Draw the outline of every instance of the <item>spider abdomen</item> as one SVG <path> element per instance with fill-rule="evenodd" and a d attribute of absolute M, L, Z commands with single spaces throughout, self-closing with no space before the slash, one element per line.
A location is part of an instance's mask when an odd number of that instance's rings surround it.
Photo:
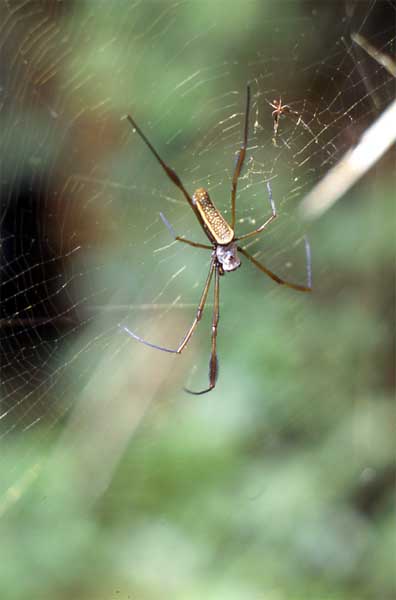
<path fill-rule="evenodd" d="M 199 188 L 195 192 L 192 198 L 193 202 L 197 209 L 207 230 L 209 231 L 214 240 L 218 244 L 229 244 L 234 238 L 234 232 L 233 230 L 212 202 L 207 191 L 203 188 Z"/>

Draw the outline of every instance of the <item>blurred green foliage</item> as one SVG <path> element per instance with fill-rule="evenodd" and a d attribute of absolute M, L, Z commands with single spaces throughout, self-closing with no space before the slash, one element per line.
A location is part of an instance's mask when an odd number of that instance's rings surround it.
<path fill-rule="evenodd" d="M 22 598 L 129 598 L 304 599 L 392 599 L 394 588 L 394 410 L 392 390 L 385 385 L 391 369 L 390 349 L 393 333 L 387 324 L 390 289 L 382 282 L 390 277 L 394 246 L 392 230 L 375 221 L 377 215 L 389 211 L 392 191 L 378 187 L 376 209 L 362 191 L 324 218 L 312 233 L 317 277 L 312 299 L 301 298 L 298 310 L 290 311 L 288 298 L 278 295 L 276 307 L 268 299 L 259 337 L 248 325 L 224 341 L 228 354 L 218 393 L 197 400 L 186 397 L 153 412 L 129 444 L 108 490 L 90 510 L 79 496 L 73 471 L 74 448 L 67 448 L 48 464 L 16 504 L 12 502 L 0 521 L 2 597 L 12 600 Z M 42 464 L 47 448 L 35 445 L 34 437 L 22 436 L 16 440 L 8 461 L 16 461 L 28 451 L 31 462 Z M 257 323 L 263 310 L 257 304 L 257 290 L 246 300 L 246 291 L 234 287 L 239 302 L 249 303 L 249 319 Z M 340 235 L 340 226 L 347 232 L 358 229 L 360 236 Z M 234 376 L 243 378 L 241 385 L 234 382 Z M 237 347 L 245 349 L 242 359 Z"/>
<path fill-rule="evenodd" d="M 169 380 L 160 383 L 153 403 L 129 441 L 104 492 L 87 501 L 87 491 L 108 467 L 99 457 L 93 472 L 86 468 L 84 447 L 61 435 L 67 419 L 54 418 L 58 430 L 49 432 L 44 417 L 34 430 L 4 436 L 0 476 L 6 491 L 0 498 L 0 598 L 7 600 L 37 599 L 129 600 L 393 600 L 395 596 L 394 449 L 394 186 L 384 165 L 308 231 L 313 251 L 314 292 L 310 297 L 279 288 L 253 269 L 244 269 L 222 282 L 222 319 L 219 337 L 220 379 L 215 392 L 195 399 L 178 391 L 187 374 L 172 376 L 178 356 L 168 360 Z M 285 57 L 297 37 L 301 62 L 315 60 L 321 40 L 303 45 L 309 15 L 305 3 L 240 2 L 232 11 L 225 2 L 133 5 L 128 3 L 74 2 L 63 16 L 63 28 L 79 40 L 61 72 L 58 95 L 69 89 L 68 109 L 74 118 L 82 105 L 105 123 L 99 104 L 109 98 L 116 118 L 132 104 L 172 161 L 177 156 L 182 173 L 192 173 L 190 143 L 202 169 L 213 160 L 212 179 L 223 179 L 233 155 L 233 145 L 202 157 L 193 135 L 201 135 L 210 121 L 222 119 L 210 105 L 212 94 L 226 104 L 227 92 L 240 89 L 266 65 L 271 65 L 271 88 L 281 89 L 283 72 L 274 68 L 277 56 Z M 154 278 L 146 242 L 168 189 L 161 173 L 134 140 L 127 147 L 127 131 L 119 145 L 103 134 L 103 146 L 110 150 L 96 161 L 99 142 L 87 145 L 95 158 L 81 166 L 85 186 L 106 167 L 108 179 L 120 184 L 119 196 L 109 184 L 103 195 L 90 194 L 78 213 L 94 228 L 105 223 L 109 233 L 95 246 L 88 237 L 79 284 L 88 298 L 91 276 L 112 291 L 121 284 L 136 296 L 140 288 L 139 269 L 147 287 Z M 66 410 L 77 404 L 84 413 L 87 387 L 93 398 L 119 377 L 115 366 L 124 349 L 118 340 L 114 354 L 100 362 L 111 342 L 102 343 L 105 321 L 94 331 L 81 326 L 79 346 L 64 347 L 59 364 L 68 365 L 67 378 L 57 386 Z M 108 427 L 94 438 L 93 456 L 112 452 L 112 432 L 120 407 L 110 393 L 102 422 Z M 171 90 L 199 68 L 198 82 L 213 79 L 213 83 L 186 97 L 173 95 L 170 110 L 166 102 Z M 208 320 L 194 339 L 201 382 L 206 375 Z M 145 348 L 144 368 L 131 361 L 126 368 L 154 379 L 160 359 Z M 157 269 L 175 273 L 181 258 L 177 249 Z M 189 226 L 171 192 L 168 206 L 177 222 Z M 127 404 L 136 402 L 141 391 L 132 384 L 124 394 Z M 202 256 L 192 256 L 191 282 L 197 280 Z M 279 187 L 290 188 L 287 169 L 279 164 Z M 132 229 L 132 250 L 120 258 L 118 243 L 129 244 Z M 272 43 L 273 61 L 257 59 Z M 177 317 L 167 312 L 161 320 L 172 319 L 179 332 L 183 326 Z M 171 131 L 182 130 L 177 144 L 168 143 Z M 90 375 L 97 364 L 102 377 L 100 384 Z M 82 365 L 71 358 L 89 349 Z M 145 191 L 143 187 L 165 190 L 163 196 Z M 73 149 L 84 145 L 84 128 Z M 294 94 L 304 96 L 304 80 Z M 92 84 L 78 86 L 79 81 L 92 77 Z M 99 283 L 92 301 L 101 300 Z M 31 117 L 35 134 L 42 127 Z M 324 20 L 331 12 L 331 2 L 324 10 Z M 80 174 L 78 157 L 72 168 Z M 276 25 L 284 19 L 281 36 Z"/>

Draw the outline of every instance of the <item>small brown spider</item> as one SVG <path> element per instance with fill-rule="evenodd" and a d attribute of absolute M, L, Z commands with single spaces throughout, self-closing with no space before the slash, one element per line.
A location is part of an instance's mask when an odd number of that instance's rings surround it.
<path fill-rule="evenodd" d="M 283 104 L 281 98 L 278 100 L 274 99 L 273 102 L 269 103 L 272 108 L 274 108 L 272 115 L 274 122 L 274 137 L 276 137 L 278 130 L 280 117 L 284 114 L 291 114 L 289 113 L 298 114 L 294 112 L 296 111 L 292 111 L 289 105 Z"/>

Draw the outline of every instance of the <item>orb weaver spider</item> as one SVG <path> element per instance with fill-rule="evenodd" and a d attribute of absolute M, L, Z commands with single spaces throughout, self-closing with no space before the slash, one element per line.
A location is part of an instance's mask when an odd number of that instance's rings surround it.
<path fill-rule="evenodd" d="M 238 252 L 248 259 L 253 265 L 272 279 L 277 283 L 301 292 L 311 292 L 311 264 L 309 243 L 305 238 L 307 281 L 306 286 L 288 282 L 281 278 L 256 259 L 237 243 L 260 234 L 277 216 L 271 188 L 268 182 L 267 185 L 271 214 L 259 227 L 248 233 L 239 236 L 235 236 L 236 206 L 236 198 L 238 182 L 244 164 L 248 142 L 248 129 L 250 105 L 250 87 L 247 85 L 247 94 L 242 147 L 238 152 L 231 185 L 231 223 L 228 223 L 212 202 L 207 191 L 203 188 L 198 188 L 191 197 L 178 176 L 163 160 L 131 116 L 127 115 L 127 119 L 145 143 L 157 160 L 169 178 L 182 193 L 193 211 L 210 244 L 198 243 L 177 235 L 172 226 L 161 212 L 160 217 L 175 240 L 191 246 L 211 251 L 209 271 L 198 306 L 194 320 L 178 346 L 174 349 L 157 345 L 142 338 L 125 326 L 121 327 L 127 334 L 145 345 L 158 350 L 171 353 L 179 354 L 185 349 L 195 330 L 202 316 L 207 299 L 211 283 L 214 275 L 214 300 L 212 322 L 211 345 L 211 352 L 209 364 L 209 386 L 201 391 L 194 391 L 184 388 L 188 393 L 199 395 L 209 392 L 215 387 L 218 373 L 218 363 L 216 346 L 220 309 L 219 305 L 220 277 L 237 269 L 242 265 Z"/>
<path fill-rule="evenodd" d="M 317 143 L 317 139 L 315 135 L 311 130 L 309 126 L 303 121 L 301 114 L 294 110 L 287 104 L 282 104 L 282 100 L 280 97 L 278 100 L 274 98 L 273 102 L 267 102 L 274 110 L 272 111 L 273 123 L 273 130 L 274 134 L 273 139 L 274 144 L 276 145 L 276 139 L 279 127 L 280 121 L 281 116 L 288 115 L 293 117 L 297 117 L 296 126 L 301 125 L 310 133 Z"/>
<path fill-rule="evenodd" d="M 272 111 L 272 115 L 274 123 L 274 137 L 276 137 L 278 131 L 280 118 L 283 114 L 287 114 L 292 112 L 290 106 L 286 104 L 282 104 L 282 100 L 280 97 L 278 101 L 276 99 L 269 103 L 274 110 Z"/>

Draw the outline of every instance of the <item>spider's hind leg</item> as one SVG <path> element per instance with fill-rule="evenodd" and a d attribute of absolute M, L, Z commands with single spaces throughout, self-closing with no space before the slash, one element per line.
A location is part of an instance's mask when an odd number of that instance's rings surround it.
<path fill-rule="evenodd" d="M 259 234 L 277 217 L 276 207 L 272 195 L 272 189 L 270 183 L 271 182 L 267 182 L 268 197 L 271 209 L 271 216 L 267 218 L 267 220 L 259 227 L 252 231 L 248 233 L 235 238 L 236 241 L 240 241 L 240 240 L 249 238 Z"/>
<path fill-rule="evenodd" d="M 280 277 L 273 272 L 247 252 L 244 248 L 238 246 L 237 249 L 243 255 L 257 268 L 268 276 L 277 283 L 298 291 L 305 292 L 312 292 L 312 280 L 311 257 L 311 249 L 307 237 L 304 237 L 306 257 L 306 285 L 302 285 L 289 282 Z"/>
<path fill-rule="evenodd" d="M 161 219 L 174 239 L 175 241 L 179 241 L 187 244 L 191 246 L 206 249 L 213 250 L 212 246 L 207 245 L 195 242 L 179 236 L 176 233 L 172 225 L 171 224 L 166 218 L 162 212 L 160 212 L 160 215 Z"/>

